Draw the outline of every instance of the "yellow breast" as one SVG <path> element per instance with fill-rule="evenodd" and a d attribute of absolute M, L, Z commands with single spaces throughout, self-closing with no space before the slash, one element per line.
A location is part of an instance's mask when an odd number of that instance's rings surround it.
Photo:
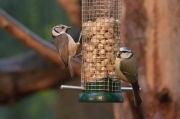
<path fill-rule="evenodd" d="M 115 71 L 117 75 L 118 75 L 121 80 L 128 82 L 128 81 L 124 74 L 121 72 L 120 67 L 120 62 L 124 59 L 118 58 L 116 58 L 115 63 Z"/>

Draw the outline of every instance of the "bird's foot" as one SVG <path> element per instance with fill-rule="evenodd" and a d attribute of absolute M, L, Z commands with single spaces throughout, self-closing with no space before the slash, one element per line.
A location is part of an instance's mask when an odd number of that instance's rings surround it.
<path fill-rule="evenodd" d="M 82 36 L 82 32 L 81 30 L 78 42 L 79 44 Z"/>
<path fill-rule="evenodd" d="M 81 57 L 82 55 L 82 50 L 79 54 L 74 56 L 74 58 L 77 57 Z"/>
<path fill-rule="evenodd" d="M 117 77 L 115 76 L 111 76 L 107 71 L 106 73 L 106 77 L 112 80 L 113 81 L 119 81 Z"/>

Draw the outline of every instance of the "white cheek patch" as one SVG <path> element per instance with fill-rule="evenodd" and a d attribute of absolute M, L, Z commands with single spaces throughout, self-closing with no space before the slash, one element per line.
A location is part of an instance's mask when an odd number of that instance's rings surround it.
<path fill-rule="evenodd" d="M 53 30 L 52 29 L 52 34 L 53 36 L 57 36 L 61 34 L 59 33 L 58 33 Z"/>
<path fill-rule="evenodd" d="M 122 53 L 121 56 L 121 58 L 126 59 L 131 57 L 132 53 Z"/>

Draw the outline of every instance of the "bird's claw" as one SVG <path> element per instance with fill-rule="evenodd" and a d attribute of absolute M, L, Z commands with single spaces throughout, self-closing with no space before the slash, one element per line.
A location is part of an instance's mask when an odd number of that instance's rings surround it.
<path fill-rule="evenodd" d="M 82 56 L 82 52 L 81 50 L 81 53 L 80 53 L 77 55 L 74 56 L 77 57 Z"/>
<path fill-rule="evenodd" d="M 80 43 L 80 40 L 81 38 L 84 34 L 83 35 L 81 30 L 78 42 Z"/>

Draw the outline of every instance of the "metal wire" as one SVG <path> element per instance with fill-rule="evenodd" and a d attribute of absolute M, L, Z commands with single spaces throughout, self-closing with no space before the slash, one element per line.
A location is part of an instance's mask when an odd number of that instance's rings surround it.
<path fill-rule="evenodd" d="M 82 0 L 82 35 L 83 33 L 82 42 L 82 51 L 83 55 L 82 60 L 82 66 L 81 85 L 88 91 L 107 91 L 116 92 L 120 91 L 120 82 L 118 77 L 116 76 L 114 67 L 116 52 L 117 54 L 117 49 L 120 43 L 121 37 L 121 22 L 122 0 Z"/>

